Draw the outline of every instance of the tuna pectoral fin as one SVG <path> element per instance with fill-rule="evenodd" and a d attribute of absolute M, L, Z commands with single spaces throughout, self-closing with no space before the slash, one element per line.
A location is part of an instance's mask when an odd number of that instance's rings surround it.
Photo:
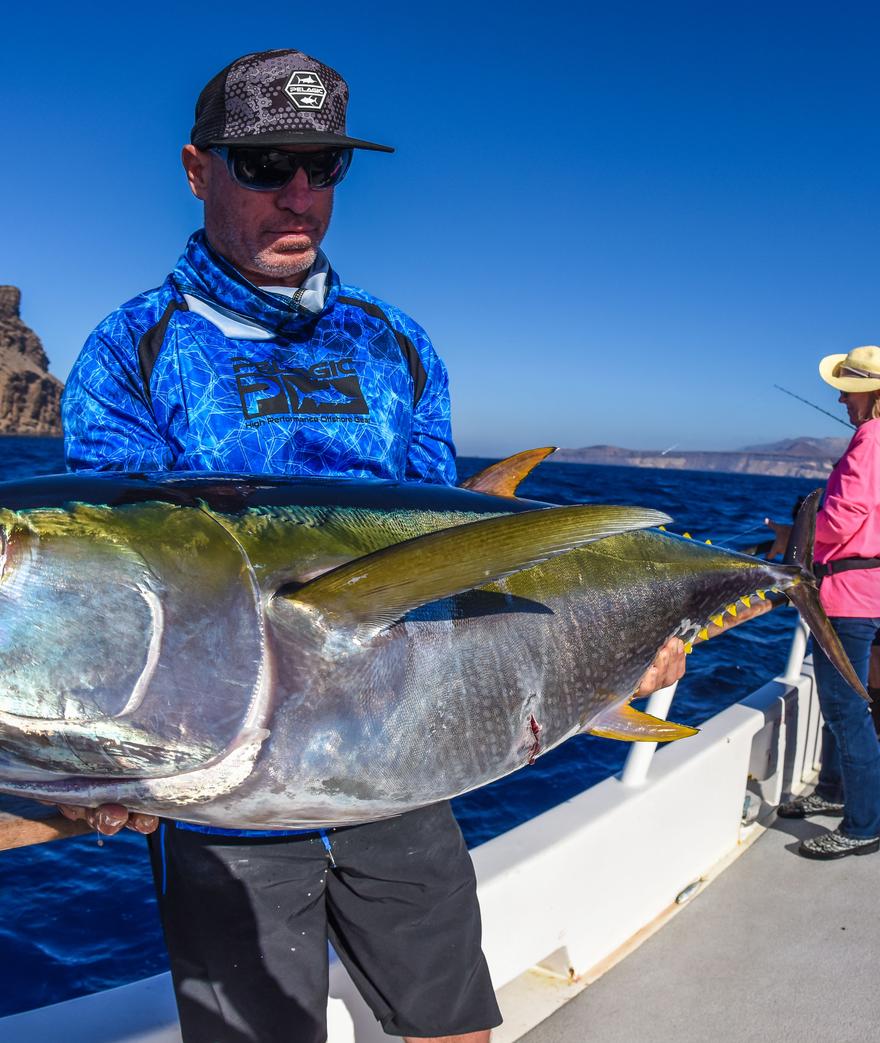
<path fill-rule="evenodd" d="M 35 768 L 51 772 L 84 776 L 159 777 L 190 770 L 208 760 L 218 752 L 205 745 L 173 743 L 167 738 L 148 733 L 134 726 L 108 719 L 89 721 L 50 720 L 0 712 L 0 750 Z"/>
<path fill-rule="evenodd" d="M 806 577 L 794 585 L 785 589 L 784 593 L 798 610 L 809 628 L 815 640 L 846 682 L 867 702 L 871 700 L 849 659 L 819 600 L 818 589 L 811 580 Z"/>
<path fill-rule="evenodd" d="M 493 464 L 462 482 L 461 487 L 473 491 L 500 496 L 513 497 L 519 485 L 538 464 L 555 451 L 557 447 L 543 447 L 522 452 Z"/>
<path fill-rule="evenodd" d="M 698 729 L 657 718 L 637 710 L 626 703 L 607 711 L 583 730 L 588 734 L 624 741 L 671 741 L 696 735 Z"/>
<path fill-rule="evenodd" d="M 488 584 L 604 537 L 660 524 L 667 518 L 662 513 L 647 509 L 591 505 L 580 505 L 542 509 L 498 516 L 420 536 L 357 559 L 320 576 L 295 591 L 280 590 L 278 594 L 315 609 L 333 625 L 349 625 L 372 631 L 383 629 L 421 605 Z"/>

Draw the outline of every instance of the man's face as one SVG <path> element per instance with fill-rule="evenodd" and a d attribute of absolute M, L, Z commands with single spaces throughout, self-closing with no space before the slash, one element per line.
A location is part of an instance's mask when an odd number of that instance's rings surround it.
<path fill-rule="evenodd" d="M 238 185 L 231 176 L 223 159 L 214 153 L 188 145 L 183 148 L 182 159 L 193 194 L 204 202 L 206 236 L 211 246 L 229 261 L 248 279 L 257 285 L 299 285 L 313 263 L 330 221 L 333 203 L 333 189 L 311 189 L 305 171 L 299 169 L 287 185 L 276 191 L 255 191 Z M 306 153 L 320 151 L 315 145 L 299 148 L 279 148 L 278 151 Z"/>

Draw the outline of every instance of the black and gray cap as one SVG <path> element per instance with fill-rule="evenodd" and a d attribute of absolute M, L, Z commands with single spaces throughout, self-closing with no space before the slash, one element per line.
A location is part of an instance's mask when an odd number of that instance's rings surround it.
<path fill-rule="evenodd" d="M 284 49 L 249 54 L 235 60 L 209 81 L 198 98 L 190 142 L 200 149 L 216 146 L 322 145 L 393 152 L 392 147 L 349 137 L 346 132 L 347 84 L 335 70 L 298 50 Z"/>

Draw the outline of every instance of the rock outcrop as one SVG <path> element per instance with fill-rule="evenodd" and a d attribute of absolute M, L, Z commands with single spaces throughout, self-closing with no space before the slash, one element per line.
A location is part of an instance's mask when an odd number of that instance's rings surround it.
<path fill-rule="evenodd" d="M 62 434 L 60 407 L 63 384 L 48 372 L 49 360 L 38 337 L 20 318 L 21 291 L 15 286 L 0 286 L 0 435 L 49 435 L 58 436 Z"/>

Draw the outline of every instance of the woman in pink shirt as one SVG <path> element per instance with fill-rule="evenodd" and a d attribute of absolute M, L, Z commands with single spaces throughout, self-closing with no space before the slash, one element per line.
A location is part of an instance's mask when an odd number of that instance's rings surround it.
<path fill-rule="evenodd" d="M 866 685 L 871 644 L 880 626 L 880 347 L 868 346 L 824 358 L 819 366 L 821 378 L 839 390 L 855 432 L 847 449 L 831 473 L 817 518 L 813 568 L 821 583 L 820 600 L 859 676 Z M 844 813 L 840 828 L 803 841 L 798 853 L 814 859 L 834 859 L 853 854 L 867 854 L 880 850 L 880 744 L 868 706 L 840 676 L 819 647 L 814 642 L 813 657 L 819 700 L 825 723 L 823 738 L 822 769 L 815 793 L 780 806 L 781 817 Z"/>

